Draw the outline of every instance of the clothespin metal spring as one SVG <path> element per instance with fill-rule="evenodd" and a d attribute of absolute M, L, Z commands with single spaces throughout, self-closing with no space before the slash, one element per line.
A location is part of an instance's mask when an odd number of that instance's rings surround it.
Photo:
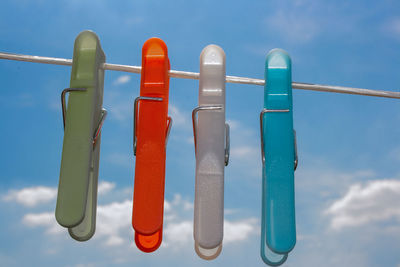
<path fill-rule="evenodd" d="M 201 111 L 222 110 L 222 106 L 218 105 L 214 106 L 209 105 L 205 106 L 199 106 L 194 109 L 193 108 L 192 114 L 193 130 L 194 134 L 194 138 L 195 152 L 197 149 L 197 138 L 196 140 L 197 132 L 197 123 L 196 116 L 199 111 Z M 230 128 L 228 123 L 225 123 L 225 166 L 228 166 L 229 162 L 230 152 Z"/>
<path fill-rule="evenodd" d="M 291 110 L 287 109 L 276 110 L 268 109 L 263 109 L 260 113 L 260 123 L 261 149 L 261 153 L 263 165 L 265 162 L 265 156 L 264 145 L 264 141 L 263 128 L 264 130 L 263 123 L 263 118 L 265 113 L 281 113 L 288 112 Z M 295 153 L 294 166 L 294 170 L 298 169 L 297 168 L 298 163 L 297 144 L 296 132 L 294 129 L 294 141 Z"/>
<path fill-rule="evenodd" d="M 163 98 L 159 97 L 148 97 L 138 96 L 140 97 L 136 97 L 134 103 L 134 126 L 133 133 L 134 131 L 133 138 L 133 147 L 134 155 L 136 156 L 137 133 L 137 125 L 138 105 L 141 100 L 152 101 L 163 101 Z M 169 136 L 173 121 L 171 117 L 169 115 L 167 118 L 167 128 L 166 137 L 165 146 L 167 146 Z"/>
<path fill-rule="evenodd" d="M 86 88 L 67 88 L 63 90 L 61 94 L 62 113 L 63 119 L 63 126 L 65 130 L 66 112 L 66 103 L 65 96 L 67 93 L 74 92 L 83 92 L 87 90 Z M 107 110 L 103 108 L 102 107 L 101 114 L 101 118 L 99 122 L 98 126 L 97 126 L 93 136 L 93 148 L 95 147 L 98 136 L 101 130 L 103 124 L 107 115 Z"/>

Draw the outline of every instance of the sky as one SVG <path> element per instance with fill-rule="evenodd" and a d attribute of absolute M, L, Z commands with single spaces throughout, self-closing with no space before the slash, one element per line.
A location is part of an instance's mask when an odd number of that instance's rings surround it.
<path fill-rule="evenodd" d="M 206 263 L 195 254 L 193 242 L 193 211 L 195 164 L 191 112 L 198 104 L 198 81 L 171 78 L 169 112 L 174 119 L 167 150 L 163 245 L 155 252 L 147 255 L 135 248 L 131 218 L 135 159 L 132 152 L 133 102 L 139 93 L 140 75 L 110 71 L 105 72 L 104 106 L 109 112 L 102 131 L 98 205 L 96 235 L 82 244 L 70 238 L 66 230 L 57 224 L 54 217 L 63 135 L 60 95 L 62 89 L 69 86 L 70 67 L 0 60 L 0 148 L 0 266 L 233 266 L 265 266 L 259 255 L 261 208 L 261 166 L 259 127 L 259 113 L 263 106 L 263 86 L 226 84 L 226 116 L 231 128 L 231 158 L 225 172 L 225 215 L 223 251 L 217 259 Z M 3 0 L 0 12 L 0 51 L 33 55 L 72 58 L 74 38 L 83 30 L 90 29 L 98 34 L 108 63 L 141 65 L 141 47 L 149 37 L 161 37 L 167 45 L 172 69 L 198 72 L 200 51 L 209 44 L 217 44 L 225 50 L 227 75 L 263 78 L 265 58 L 270 49 L 284 48 L 292 58 L 293 81 L 398 91 L 400 87 L 400 2 L 395 0 L 315 1 L 310 0 L 278 1 L 175 1 L 37 0 Z M 294 126 L 297 133 L 299 164 L 295 175 L 297 243 L 284 266 L 400 266 L 400 101 L 395 99 L 293 90 Z"/>

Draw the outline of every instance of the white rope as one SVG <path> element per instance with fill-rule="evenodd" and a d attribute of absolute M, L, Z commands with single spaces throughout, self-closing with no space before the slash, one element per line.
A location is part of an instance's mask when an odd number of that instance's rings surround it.
<path fill-rule="evenodd" d="M 361 95 L 380 97 L 400 99 L 400 92 L 376 90 L 338 86 L 324 85 L 313 84 L 305 83 L 293 82 L 291 86 L 295 89 L 308 90 L 326 92 L 333 92 L 337 93 Z M 47 57 L 36 56 L 16 54 L 0 52 L 0 59 L 12 60 L 49 64 L 72 66 L 72 60 L 70 59 Z M 226 76 L 226 82 L 230 83 L 245 84 L 265 86 L 265 80 L 245 77 L 230 76 Z M 103 69 L 110 70 L 134 73 L 141 73 L 141 66 L 134 66 L 104 63 L 103 65 Z M 174 78 L 191 79 L 199 79 L 199 73 L 174 70 L 169 70 L 169 76 Z"/>

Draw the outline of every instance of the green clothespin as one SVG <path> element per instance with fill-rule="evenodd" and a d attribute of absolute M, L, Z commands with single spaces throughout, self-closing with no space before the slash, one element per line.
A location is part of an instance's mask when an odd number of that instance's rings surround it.
<path fill-rule="evenodd" d="M 91 238 L 95 232 L 98 176 L 100 151 L 100 130 L 107 113 L 102 107 L 103 97 L 104 73 L 102 65 L 105 61 L 105 55 L 101 47 L 99 39 L 93 31 L 84 31 L 79 34 L 75 41 L 70 87 L 64 90 L 61 95 L 63 112 L 64 132 L 64 137 L 57 202 L 55 215 L 58 223 L 67 228 L 71 237 L 79 241 L 85 241 Z M 65 93 L 70 93 L 67 108 L 65 111 Z"/>

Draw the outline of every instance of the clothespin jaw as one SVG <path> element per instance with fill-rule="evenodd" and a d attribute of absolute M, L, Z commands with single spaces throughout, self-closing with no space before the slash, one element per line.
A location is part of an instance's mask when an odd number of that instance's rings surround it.
<path fill-rule="evenodd" d="M 161 39 L 157 38 L 151 38 L 145 42 L 142 51 L 142 63 L 140 97 L 135 100 L 134 111 L 134 153 L 136 157 L 132 225 L 135 231 L 135 243 L 139 249 L 145 252 L 151 252 L 156 250 L 161 245 L 162 238 L 164 193 L 165 175 L 166 145 L 169 132 L 172 124 L 172 120 L 168 115 L 169 77 L 168 73 L 170 66 L 168 56 L 167 47 Z"/>
<path fill-rule="evenodd" d="M 70 87 L 64 90 L 61 95 L 64 127 L 64 138 L 57 201 L 55 216 L 59 224 L 68 228 L 71 236 L 78 241 L 85 241 L 91 238 L 95 232 L 97 201 L 97 190 L 100 150 L 100 143 L 101 127 L 107 113 L 102 107 L 103 97 L 104 73 L 102 65 L 105 61 L 105 55 L 101 47 L 99 39 L 95 33 L 90 31 L 84 31 L 78 35 L 75 41 Z M 65 108 L 65 94 L 70 92 L 67 108 Z"/>
<path fill-rule="evenodd" d="M 224 210 L 224 167 L 228 164 L 229 158 L 229 125 L 225 123 L 225 52 L 218 46 L 214 45 L 210 45 L 203 49 L 200 58 L 199 99 L 199 106 L 193 110 L 192 115 L 194 135 L 196 162 L 195 198 L 194 209 L 194 229 L 195 251 L 201 258 L 209 260 L 216 258 L 220 253 L 222 249 L 223 232 Z M 195 118 L 198 112 L 198 119 Z"/>
<path fill-rule="evenodd" d="M 284 51 L 280 49 L 274 49 L 268 55 L 266 61 L 265 79 L 266 81 L 264 97 L 264 108 L 260 114 L 261 145 L 263 168 L 262 217 L 261 256 L 265 263 L 273 266 L 277 266 L 283 263 L 286 259 L 289 252 L 294 248 L 296 241 L 295 210 L 294 179 L 294 171 L 297 164 L 297 150 L 295 146 L 295 137 L 293 127 L 291 72 L 291 61 L 289 55 Z"/>

